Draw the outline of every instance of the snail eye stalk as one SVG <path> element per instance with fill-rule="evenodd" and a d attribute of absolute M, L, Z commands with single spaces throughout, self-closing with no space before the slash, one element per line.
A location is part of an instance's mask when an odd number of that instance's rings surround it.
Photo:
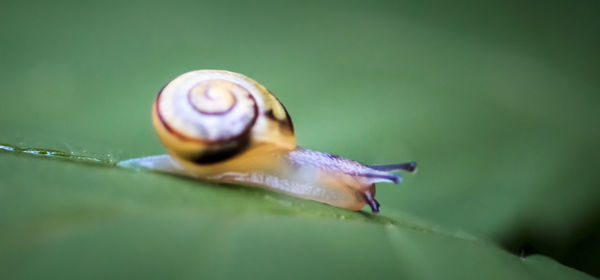
<path fill-rule="evenodd" d="M 417 166 L 416 162 L 412 161 L 410 162 L 397 164 L 379 165 L 369 165 L 370 168 L 381 171 L 396 171 L 403 170 L 412 173 L 416 172 L 417 168 Z"/>

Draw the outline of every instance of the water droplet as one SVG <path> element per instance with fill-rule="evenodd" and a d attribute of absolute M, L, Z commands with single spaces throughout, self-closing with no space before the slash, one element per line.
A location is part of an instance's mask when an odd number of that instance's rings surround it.
<path fill-rule="evenodd" d="M 22 148 L 6 144 L 0 144 L 0 151 L 11 152 L 19 154 L 35 156 L 39 157 L 50 158 L 73 161 L 87 163 L 107 165 L 113 165 L 113 163 L 109 160 L 83 155 L 75 155 L 69 151 L 69 153 L 57 150 L 41 148 Z"/>

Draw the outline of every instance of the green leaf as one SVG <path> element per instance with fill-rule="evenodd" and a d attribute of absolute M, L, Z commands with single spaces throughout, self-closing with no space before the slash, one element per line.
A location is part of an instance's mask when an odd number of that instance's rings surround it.
<path fill-rule="evenodd" d="M 3 183 L 0 192 L 0 279 L 32 279 L 49 277 L 60 279 L 113 279 L 120 278 L 167 279 L 229 278 L 292 279 L 326 278 L 331 279 L 363 278 L 386 279 L 460 279 L 471 278 L 502 279 L 587 279 L 586 275 L 541 256 L 523 258 L 510 254 L 490 243 L 461 232 L 444 230 L 408 215 L 394 213 L 401 219 L 390 219 L 383 215 L 376 216 L 363 212 L 354 212 L 249 187 L 209 184 L 169 175 L 123 169 L 112 165 L 85 164 L 68 160 L 52 160 L 3 152 L 0 156 Z"/>

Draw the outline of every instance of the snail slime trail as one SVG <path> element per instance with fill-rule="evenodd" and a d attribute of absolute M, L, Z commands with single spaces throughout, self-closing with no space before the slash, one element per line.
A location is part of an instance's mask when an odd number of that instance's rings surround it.
<path fill-rule="evenodd" d="M 269 90 L 257 82 L 241 74 L 219 70 L 197 70 L 180 75 L 170 82 L 159 92 L 152 109 L 153 126 L 169 154 L 141 158 L 120 162 L 120 166 L 135 166 L 212 181 L 259 187 L 356 211 L 368 204 L 373 212 L 378 212 L 380 206 L 375 197 L 375 183 L 382 182 L 400 183 L 401 176 L 390 172 L 402 170 L 414 173 L 417 165 L 413 162 L 385 165 L 365 165 L 336 155 L 305 149 L 297 146 L 292 122 L 285 108 Z"/>

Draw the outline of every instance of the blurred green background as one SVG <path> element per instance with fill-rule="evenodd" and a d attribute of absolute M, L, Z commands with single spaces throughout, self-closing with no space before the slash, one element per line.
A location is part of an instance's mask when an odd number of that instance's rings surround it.
<path fill-rule="evenodd" d="M 374 269 L 360 277 L 385 276 L 393 267 L 421 279 L 424 271 L 456 271 L 458 266 L 439 268 L 444 262 L 422 252 L 451 256 L 461 254 L 451 248 L 439 253 L 438 247 L 420 248 L 408 237 L 395 248 L 407 254 L 405 266 L 375 257 L 390 248 L 368 238 L 381 230 L 377 224 L 387 218 L 464 232 L 492 242 L 520 257 L 538 253 L 595 276 L 600 276 L 600 174 L 600 115 L 600 4 L 596 1 L 170 1 L 1 1 L 0 15 L 0 143 L 29 147 L 47 148 L 112 160 L 164 153 L 150 122 L 150 107 L 159 88 L 181 73 L 197 69 L 224 69 L 245 74 L 268 87 L 285 104 L 293 119 L 299 145 L 368 163 L 390 163 L 416 160 L 421 168 L 415 176 L 407 175 L 400 186 L 381 184 L 376 192 L 383 209 L 378 219 L 266 192 L 230 186 L 216 186 L 168 176 L 1 154 L 0 229 L 4 273 L 25 278 L 38 274 L 66 276 L 57 269 L 73 263 L 73 273 L 85 278 L 88 271 L 105 271 L 106 267 L 129 276 L 140 276 L 127 268 L 154 264 L 148 273 L 158 278 L 181 270 L 180 256 L 190 262 L 183 276 L 202 275 L 204 267 L 226 272 L 231 267 L 243 267 L 239 275 L 303 271 L 292 264 L 304 260 L 321 276 L 341 277 L 346 274 L 330 274 L 328 262 L 335 258 L 350 276 L 356 276 L 351 267 L 370 266 Z M 93 252 L 105 258 L 103 263 L 80 259 L 80 252 Z M 265 262 L 251 267 L 234 251 Z M 290 267 L 267 261 L 266 254 L 289 261 Z M 476 264 L 482 275 L 504 270 Z M 338 256 L 368 254 L 347 263 Z M 222 255 L 201 254 L 204 244 Z M 328 222 L 328 214 L 354 222 Z M 217 279 L 237 274 L 214 272 Z M 179 240 L 172 248 L 160 240 Z M 277 253 L 264 248 L 275 245 Z M 303 251 L 289 244 L 296 241 Z M 375 250 L 367 254 L 361 247 Z"/>

